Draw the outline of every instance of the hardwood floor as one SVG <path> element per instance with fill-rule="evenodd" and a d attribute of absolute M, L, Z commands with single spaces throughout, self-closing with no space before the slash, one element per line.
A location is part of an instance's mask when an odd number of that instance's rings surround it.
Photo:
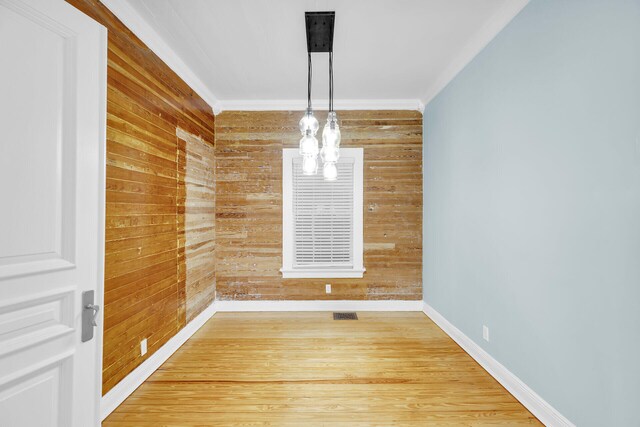
<path fill-rule="evenodd" d="M 305 313 L 218 313 L 102 423 L 104 427 L 137 426 L 394 426 L 495 426 L 541 425 L 539 421 L 518 402 L 424 314 L 412 312 L 358 312 L 359 320 L 334 321 L 330 312 Z"/>

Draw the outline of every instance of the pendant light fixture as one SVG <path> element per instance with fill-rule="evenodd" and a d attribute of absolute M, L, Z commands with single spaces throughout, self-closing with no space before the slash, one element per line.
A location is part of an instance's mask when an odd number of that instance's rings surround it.
<path fill-rule="evenodd" d="M 308 103 L 306 112 L 299 122 L 299 126 L 302 136 L 300 143 L 300 154 L 303 158 L 303 175 L 316 175 L 318 167 L 318 153 L 323 163 L 323 178 L 328 181 L 335 181 L 337 177 L 337 166 L 341 137 L 337 116 L 333 108 L 333 39 L 335 16 L 335 12 L 305 12 L 307 36 L 308 60 Z M 329 110 L 326 123 L 323 129 L 322 138 L 322 149 L 318 150 L 318 142 L 316 135 L 319 128 L 318 120 L 313 116 L 311 97 L 312 73 L 312 60 L 311 53 L 329 53 Z"/>
<path fill-rule="evenodd" d="M 300 142 L 299 152 L 303 159 L 302 169 L 304 175 L 313 175 L 317 173 L 318 142 L 316 135 L 319 128 L 319 121 L 314 117 L 312 108 L 311 99 L 312 65 L 311 53 L 308 53 L 308 103 L 306 112 L 299 122 L 299 128 L 302 135 Z"/>
<path fill-rule="evenodd" d="M 323 129 L 321 157 L 323 162 L 323 176 L 326 181 L 335 181 L 337 178 L 337 169 L 336 164 L 339 158 L 339 151 L 341 136 L 336 113 L 333 109 L 333 52 L 329 52 L 329 112 L 327 117 L 327 121 Z"/>

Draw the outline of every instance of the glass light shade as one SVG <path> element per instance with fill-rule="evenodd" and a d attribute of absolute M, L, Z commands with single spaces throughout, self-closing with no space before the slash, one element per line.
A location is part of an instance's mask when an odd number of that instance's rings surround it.
<path fill-rule="evenodd" d="M 319 128 L 319 124 L 318 120 L 314 116 L 312 110 L 308 110 L 299 122 L 299 128 L 303 136 L 309 131 L 310 131 L 312 135 L 316 134 Z"/>
<path fill-rule="evenodd" d="M 323 133 L 323 146 L 332 146 L 339 147 L 341 140 L 341 133 L 337 123 L 333 129 L 329 126 L 325 126 Z"/>
<path fill-rule="evenodd" d="M 317 171 L 318 162 L 317 161 L 317 157 L 315 156 L 304 156 L 303 158 L 302 167 L 303 175 L 315 175 Z"/>
<path fill-rule="evenodd" d="M 323 162 L 332 162 L 334 163 L 338 161 L 339 157 L 339 150 L 337 146 L 333 145 L 323 145 L 323 147 L 320 152 L 321 157 Z"/>
<path fill-rule="evenodd" d="M 331 146 L 335 146 L 339 148 L 341 140 L 341 134 L 337 119 L 337 115 L 334 111 L 330 111 L 328 115 L 326 123 L 323 130 L 323 146 L 327 145 Z"/>
<path fill-rule="evenodd" d="M 303 156 L 311 156 L 316 157 L 319 151 L 318 144 L 318 140 L 312 135 L 310 131 L 306 131 L 308 132 L 301 138 L 299 148 L 299 154 Z"/>
<path fill-rule="evenodd" d="M 336 165 L 334 162 L 325 162 L 323 166 L 323 176 L 326 181 L 335 181 L 337 178 L 338 173 Z"/>

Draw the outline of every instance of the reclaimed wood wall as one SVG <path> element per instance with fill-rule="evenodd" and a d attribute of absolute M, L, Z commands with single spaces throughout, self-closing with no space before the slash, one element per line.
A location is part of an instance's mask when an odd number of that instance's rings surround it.
<path fill-rule="evenodd" d="M 178 194 L 178 203 L 181 222 L 178 227 L 181 258 L 179 263 L 180 289 L 184 290 L 184 304 L 180 305 L 186 309 L 186 322 L 190 321 L 212 303 L 215 297 L 215 164 L 213 145 L 196 136 L 179 129 L 178 134 L 179 151 L 178 162 L 179 175 Z"/>
<path fill-rule="evenodd" d="M 189 273 L 200 274 L 191 263 L 197 244 L 188 239 L 194 238 L 201 242 L 213 240 L 214 214 L 212 206 L 215 201 L 210 180 L 204 179 L 203 191 L 197 193 L 196 200 L 190 201 L 190 187 L 199 185 L 198 176 L 205 168 L 199 165 L 189 169 L 190 163 L 179 159 L 195 158 L 214 145 L 214 118 L 212 110 L 200 97 L 97 0 L 67 0 L 73 5 L 108 28 L 108 55 L 106 209 L 105 286 L 103 369 L 103 393 L 107 392 L 116 384 L 172 337 L 211 299 L 215 291 L 215 279 L 198 277 L 191 281 Z M 208 230 L 196 230 L 191 227 L 194 217 L 185 217 L 185 206 L 203 206 L 199 213 L 206 222 L 208 208 L 210 220 Z M 178 127 L 199 141 L 187 148 L 183 139 L 181 144 L 176 134 Z M 148 354 L 140 356 L 140 340 L 148 339 Z M 213 245 L 205 245 L 205 250 L 213 256 Z M 194 162 L 212 161 L 210 156 L 205 156 Z M 189 170 L 194 179 L 188 179 Z"/>
<path fill-rule="evenodd" d="M 367 270 L 363 279 L 283 279 L 279 270 L 282 266 L 282 148 L 297 147 L 299 136 L 297 124 L 303 112 L 224 112 L 217 116 L 215 124 L 216 142 L 216 287 L 218 300 L 316 300 L 323 299 L 418 300 L 422 298 L 422 115 L 415 111 L 340 111 L 343 147 L 364 147 L 364 263 Z M 332 294 L 325 294 L 325 283 L 332 283 Z"/>

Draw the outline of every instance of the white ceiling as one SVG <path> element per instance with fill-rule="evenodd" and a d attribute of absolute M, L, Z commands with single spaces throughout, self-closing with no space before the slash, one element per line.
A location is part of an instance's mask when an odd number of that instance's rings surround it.
<path fill-rule="evenodd" d="M 207 92 L 206 99 L 229 109 L 236 107 L 305 104 L 306 95 L 307 63 L 304 11 L 334 10 L 336 14 L 334 45 L 334 90 L 336 99 L 357 104 L 364 102 L 398 104 L 427 102 L 480 50 L 524 7 L 528 0 L 198 0 L 109 0 L 104 2 L 152 48 L 162 44 L 165 55 L 159 55 L 167 62 L 167 52 L 171 52 L 190 76 L 186 80 L 199 92 Z M 313 98 L 319 100 L 328 98 L 328 62 L 326 54 L 313 54 L 314 74 Z M 147 40 L 154 31 L 155 40 L 151 43 Z M 139 34 L 137 28 L 147 29 Z M 122 17 L 121 10 L 129 10 Z"/>

